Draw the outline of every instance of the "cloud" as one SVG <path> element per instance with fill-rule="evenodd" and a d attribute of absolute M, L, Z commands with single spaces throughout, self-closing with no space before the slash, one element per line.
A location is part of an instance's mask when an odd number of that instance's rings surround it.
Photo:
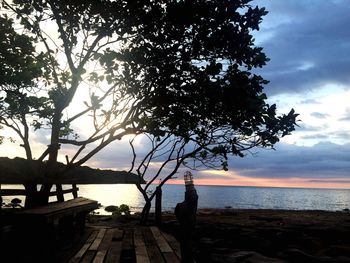
<path fill-rule="evenodd" d="M 233 171 L 248 177 L 269 178 L 316 178 L 314 179 L 325 178 L 329 179 L 336 178 L 350 178 L 350 144 L 341 145 L 325 142 L 309 147 L 305 147 L 280 143 L 276 148 L 278 150 L 260 150 L 256 155 L 249 155 L 240 159 L 235 158 L 230 160 L 230 166 Z"/>
<path fill-rule="evenodd" d="M 347 71 L 350 67 L 350 34 L 348 34 L 347 26 L 350 22 L 350 6 L 347 1 L 319 1 L 315 0 L 305 1 L 254 1 L 260 6 L 266 6 L 269 13 L 264 19 L 260 32 L 256 34 L 257 40 L 262 39 L 259 45 L 263 46 L 267 56 L 271 59 L 265 67 L 258 72 L 270 82 L 266 91 L 271 95 L 281 93 L 288 93 L 308 91 L 316 89 L 325 84 L 336 84 L 349 85 L 350 81 L 350 76 Z M 266 33 L 268 37 L 264 36 Z"/>
<path fill-rule="evenodd" d="M 350 184 L 350 179 L 346 180 L 341 180 L 337 179 L 331 180 L 333 179 L 328 179 L 322 180 L 318 179 L 314 179 L 312 180 L 307 180 L 308 182 L 313 183 L 325 183 L 340 184 L 338 183 Z"/>
<path fill-rule="evenodd" d="M 340 119 L 339 117 L 339 121 L 350 121 L 350 108 L 347 108 L 344 114 Z"/>
<path fill-rule="evenodd" d="M 297 131 L 306 132 L 319 132 L 321 130 L 327 129 L 328 127 L 328 125 L 324 124 L 320 126 L 321 125 L 310 125 L 303 123 L 297 127 Z"/>
<path fill-rule="evenodd" d="M 317 133 L 313 134 L 305 135 L 300 136 L 301 139 L 323 139 L 325 140 L 330 138 L 330 136 L 325 134 Z"/>
<path fill-rule="evenodd" d="M 312 112 L 310 115 L 316 118 L 323 119 L 324 119 L 330 116 L 331 115 L 323 113 L 317 112 Z"/>
<path fill-rule="evenodd" d="M 322 104 L 320 102 L 314 99 L 305 99 L 307 100 L 303 100 L 299 103 L 302 104 Z"/>

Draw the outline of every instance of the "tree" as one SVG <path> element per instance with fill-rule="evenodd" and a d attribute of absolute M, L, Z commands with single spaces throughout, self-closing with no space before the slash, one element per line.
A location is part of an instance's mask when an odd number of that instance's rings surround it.
<path fill-rule="evenodd" d="M 112 142 L 128 134 L 149 134 L 161 142 L 166 138 L 175 138 L 177 152 L 181 154 L 185 148 L 192 145 L 196 147 L 194 152 L 178 156 L 183 164 L 186 158 L 195 157 L 205 163 L 209 163 L 211 155 L 221 162 L 222 168 L 227 169 L 227 156 L 231 154 L 241 156 L 245 150 L 258 146 L 272 147 L 280 137 L 289 134 L 294 128 L 296 115 L 293 110 L 285 115 L 277 116 L 276 106 L 267 104 L 263 88 L 267 81 L 260 76 L 252 73 L 252 69 L 265 65 L 267 59 L 261 47 L 255 47 L 251 32 L 258 29 L 262 17 L 267 13 L 264 8 L 250 7 L 249 0 L 227 1 L 89 1 L 15 0 L 12 4 L 2 1 L 6 14 L 1 16 L 12 27 L 10 35 L 27 36 L 32 45 L 28 53 L 34 67 L 39 70 L 25 84 L 14 82 L 0 85 L 5 95 L 1 103 L 0 124 L 14 130 L 22 142 L 28 161 L 34 158 L 30 145 L 32 133 L 48 129 L 50 133 L 48 142 L 38 157 L 40 161 L 47 159 L 46 177 L 58 177 L 55 167 L 60 152 L 69 144 L 71 155 L 67 157 L 67 169 L 71 169 L 84 163 Z M 47 201 L 47 194 L 52 185 L 48 183 L 43 185 L 40 192 L 36 192 L 36 183 L 32 182 L 24 185 L 31 194 L 30 202 L 39 203 Z M 88 118 L 91 124 L 83 132 L 79 132 L 79 125 L 86 125 Z M 27 72 L 25 62 L 19 63 L 20 71 Z"/>
<path fill-rule="evenodd" d="M 148 152 L 137 153 L 131 141 L 134 157 L 132 169 L 142 178 L 149 179 L 147 185 L 137 185 L 146 200 L 142 221 L 146 220 L 154 193 L 148 191 L 151 184 L 161 178 L 160 186 L 173 177 L 181 166 L 192 164 L 191 168 L 196 168 L 198 164 L 213 168 L 228 169 L 228 158 L 233 155 L 243 157 L 246 152 L 256 147 L 273 148 L 274 144 L 294 130 L 297 115 L 292 108 L 288 114 L 277 115 L 276 105 L 269 105 L 266 101 L 267 97 L 262 88 L 269 82 L 253 72 L 255 68 L 264 66 L 268 60 L 261 47 L 255 46 L 252 31 L 259 30 L 259 24 L 266 13 L 264 8 L 252 7 L 247 0 L 239 1 L 164 1 L 148 2 L 142 6 L 134 6 L 129 12 L 138 18 L 142 18 L 142 22 L 138 26 L 137 36 L 129 40 L 130 51 L 123 56 L 113 53 L 129 63 L 132 77 L 128 80 L 133 83 L 133 94 L 139 94 L 144 108 L 141 118 L 147 127 L 142 131 L 149 133 L 150 147 Z M 154 162 L 158 162 L 158 169 L 154 169 Z"/>
<path fill-rule="evenodd" d="M 122 2 L 94 1 L 89 2 L 81 1 L 62 2 L 50 1 L 17 1 L 12 2 L 2 1 L 1 29 L 6 33 L 1 35 L 2 39 L 1 45 L 6 46 L 1 51 L 0 59 L 5 63 L 2 69 L 6 77 L 0 84 L 3 97 L 0 102 L 0 124 L 15 132 L 25 150 L 26 158 L 30 161 L 34 159 L 47 161 L 46 177 L 57 178 L 66 171 L 56 169 L 59 153 L 65 145 L 75 146 L 73 154 L 67 157 L 67 171 L 84 163 L 110 143 L 130 133 L 134 133 L 134 122 L 140 108 L 133 96 L 125 92 L 129 89 L 129 84 L 125 82 L 127 70 L 120 66 L 120 71 L 116 75 L 108 56 L 101 56 L 114 46 L 120 46 L 125 43 L 133 32 L 132 26 L 128 26 Z M 24 183 L 27 193 L 26 206 L 33 206 L 47 202 L 52 183 L 44 183 L 37 192 L 37 181 Z M 32 133 L 47 130 L 48 139 L 39 156 L 33 156 L 31 144 L 33 144 Z M 81 138 L 73 129 L 90 117 L 91 122 Z M 77 96 L 81 101 L 77 108 L 72 102 Z M 33 166 L 33 176 L 37 173 Z M 115 17 L 111 16 L 112 11 Z"/>

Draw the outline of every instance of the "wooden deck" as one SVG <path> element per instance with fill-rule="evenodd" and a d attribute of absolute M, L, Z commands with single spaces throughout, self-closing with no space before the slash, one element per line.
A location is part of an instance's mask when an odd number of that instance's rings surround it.
<path fill-rule="evenodd" d="M 158 227 L 153 226 L 139 227 L 121 229 L 117 228 L 98 228 L 93 231 L 82 246 L 70 260 L 69 263 L 99 263 L 122 262 L 150 263 L 157 262 L 155 263 L 167 262 L 172 263 L 181 262 L 180 257 L 180 245 L 174 237 L 159 230 Z"/>

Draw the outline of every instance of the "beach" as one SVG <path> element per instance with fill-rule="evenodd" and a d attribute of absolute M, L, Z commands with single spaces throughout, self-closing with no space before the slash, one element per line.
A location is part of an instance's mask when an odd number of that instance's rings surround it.
<path fill-rule="evenodd" d="M 346 211 L 333 212 L 319 211 L 270 210 L 236 209 L 200 209 L 197 214 L 197 221 L 194 238 L 194 250 L 196 262 L 297 262 L 350 262 L 350 213 Z M 172 214 L 168 213 L 163 215 L 163 222 L 162 229 L 177 237 L 179 225 Z"/>
<path fill-rule="evenodd" d="M 256 209 L 198 209 L 193 241 L 193 249 L 196 262 L 215 262 L 265 263 L 290 262 L 294 263 L 339 262 L 350 262 L 350 214 L 348 210 L 335 212 L 312 210 L 278 210 Z M 116 220 L 107 215 L 89 215 L 86 227 L 86 234 L 91 233 L 92 229 L 108 228 L 129 229 L 138 227 L 139 221 L 139 216 L 137 213 L 124 220 Z M 162 217 L 161 231 L 170 234 L 179 240 L 180 226 L 172 212 L 163 212 Z M 83 237 L 76 237 L 74 244 L 57 248 L 57 262 L 67 262 L 67 258 L 71 258 L 85 241 Z M 11 243 L 2 243 L 3 248 L 7 248 L 2 256 L 2 260 L 8 257 L 13 260 L 14 252 L 21 249 L 15 240 Z M 154 215 L 151 213 L 148 225 L 154 225 Z"/>

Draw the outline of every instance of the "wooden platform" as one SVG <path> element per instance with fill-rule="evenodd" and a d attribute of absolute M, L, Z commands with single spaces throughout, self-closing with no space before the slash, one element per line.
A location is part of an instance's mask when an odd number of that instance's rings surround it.
<path fill-rule="evenodd" d="M 93 230 L 89 237 L 83 245 L 70 260 L 69 263 L 87 263 L 134 262 L 138 263 L 167 262 L 172 263 L 181 262 L 180 257 L 180 245 L 174 237 L 159 230 L 159 228 L 154 226 L 147 227 L 138 227 L 121 229 L 117 228 L 100 228 Z"/>

